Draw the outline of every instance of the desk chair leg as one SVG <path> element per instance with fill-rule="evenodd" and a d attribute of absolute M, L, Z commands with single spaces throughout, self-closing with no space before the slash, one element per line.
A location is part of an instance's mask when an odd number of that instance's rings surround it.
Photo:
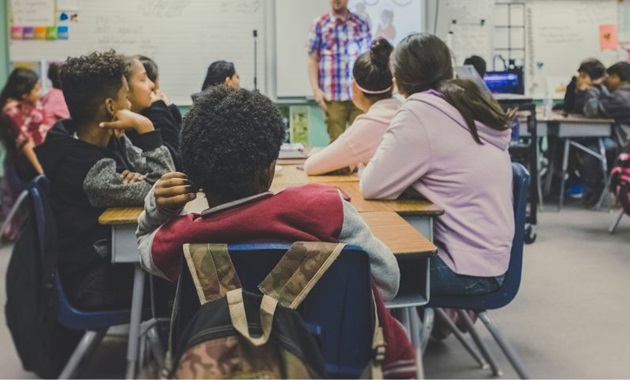
<path fill-rule="evenodd" d="M 493 375 L 498 377 L 502 376 L 502 372 L 498 367 L 497 363 L 494 357 L 490 352 L 481 339 L 476 330 L 473 323 L 468 314 L 466 310 L 458 309 L 457 312 L 459 317 L 464 323 L 468 329 L 468 331 L 478 348 L 482 355 L 489 364 L 492 371 Z"/>
<path fill-rule="evenodd" d="M 422 309 L 418 308 L 418 315 L 423 314 L 421 332 L 420 338 L 422 350 L 422 352 L 425 352 L 431 333 L 434 323 L 434 311 L 432 308 L 428 308 Z"/>
<path fill-rule="evenodd" d="M 564 145 L 563 159 L 561 176 L 560 187 L 560 191 L 558 205 L 558 211 L 560 211 L 563 206 L 565 187 L 565 178 L 567 173 L 568 165 L 568 161 L 571 143 L 571 140 L 567 138 Z"/>
<path fill-rule="evenodd" d="M 86 331 L 82 338 L 73 352 L 70 358 L 59 376 L 60 379 L 68 379 L 73 378 L 77 370 L 83 359 L 89 356 L 93 352 L 94 348 L 103 338 L 107 330 L 106 328 L 98 331 Z"/>
<path fill-rule="evenodd" d="M 542 159 L 540 149 L 541 138 L 537 138 L 533 143 L 535 144 L 535 150 L 537 170 L 538 176 L 536 180 L 536 184 L 538 195 L 538 206 L 540 210 L 544 210 L 543 199 L 542 183 L 541 179 Z"/>
<path fill-rule="evenodd" d="M 485 311 L 479 314 L 479 317 L 493 337 L 504 353 L 521 379 L 526 379 L 530 378 L 520 358 L 511 345 L 501 334 L 497 326 L 490 318 L 487 312 Z"/>
<path fill-rule="evenodd" d="M 154 359 L 158 363 L 159 368 L 163 368 L 164 364 L 164 351 L 159 339 L 155 325 L 147 331 L 147 338 L 150 346 L 151 353 Z"/>
<path fill-rule="evenodd" d="M 410 328 L 411 340 L 415 355 L 416 361 L 416 379 L 424 379 L 421 336 L 420 327 L 420 322 L 419 317 L 414 307 L 405 308 L 405 312 L 408 316 L 410 324 Z"/>
<path fill-rule="evenodd" d="M 139 264 L 135 264 L 132 302 L 130 322 L 128 347 L 127 352 L 127 365 L 126 378 L 131 379 L 135 377 L 137 363 L 138 359 L 142 309 L 145 274 Z"/>
<path fill-rule="evenodd" d="M 625 212 L 623 209 L 621 209 L 615 221 L 609 228 L 609 232 L 611 235 L 614 234 Z"/>
<path fill-rule="evenodd" d="M 608 167 L 605 146 L 603 141 L 603 137 L 598 139 L 600 154 L 600 159 L 602 166 L 602 171 L 604 186 L 604 188 L 597 204 L 597 209 L 601 209 L 604 200 L 608 194 L 608 190 L 610 185 L 608 175 Z"/>
<path fill-rule="evenodd" d="M 479 365 L 481 369 L 485 369 L 489 367 L 488 364 L 470 344 L 465 338 L 462 332 L 460 331 L 442 308 L 436 308 L 436 313 L 439 318 L 446 324 L 453 333 L 458 340 L 475 360 Z"/>
<path fill-rule="evenodd" d="M 16 201 L 10 211 L 5 220 L 0 228 L 0 236 L 5 233 L 5 232 L 7 228 L 10 224 L 15 216 L 15 215 L 20 208 L 21 203 L 22 203 L 27 196 L 29 191 L 23 190 L 19 195 Z"/>

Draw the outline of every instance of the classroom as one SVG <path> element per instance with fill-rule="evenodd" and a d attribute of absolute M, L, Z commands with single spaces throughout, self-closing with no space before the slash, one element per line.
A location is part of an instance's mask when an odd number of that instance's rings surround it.
<path fill-rule="evenodd" d="M 387 378 L 468 379 L 507 378 L 630 378 L 630 305 L 626 302 L 630 281 L 630 0 L 0 0 L 0 305 L 1 378 Z"/>

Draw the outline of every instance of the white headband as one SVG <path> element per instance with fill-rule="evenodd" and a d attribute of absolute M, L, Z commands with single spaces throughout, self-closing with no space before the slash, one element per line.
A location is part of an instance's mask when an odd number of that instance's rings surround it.
<path fill-rule="evenodd" d="M 389 86 L 388 88 L 381 90 L 371 91 L 373 90 L 367 90 L 361 87 L 356 80 L 354 81 L 356 85 L 363 93 L 376 95 L 377 94 L 381 94 L 386 93 L 391 90 L 393 86 Z"/>

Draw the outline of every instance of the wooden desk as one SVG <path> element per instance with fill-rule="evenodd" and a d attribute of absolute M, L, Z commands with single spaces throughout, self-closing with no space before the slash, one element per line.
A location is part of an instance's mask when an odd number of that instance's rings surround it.
<path fill-rule="evenodd" d="M 397 214 L 391 211 L 379 211 L 361 214 L 375 236 L 385 243 L 396 255 L 407 255 L 411 254 L 432 255 L 437 252 L 436 246 Z M 98 220 L 100 224 L 113 226 L 113 242 L 112 259 L 113 263 L 131 263 L 138 262 L 139 258 L 136 247 L 135 230 L 137 226 L 137 219 L 142 211 L 142 208 L 112 208 L 105 211 Z M 188 212 L 202 212 L 207 206 L 199 207 L 203 202 L 191 202 L 191 206 L 187 207 Z M 131 240 L 134 245 L 130 244 Z"/>

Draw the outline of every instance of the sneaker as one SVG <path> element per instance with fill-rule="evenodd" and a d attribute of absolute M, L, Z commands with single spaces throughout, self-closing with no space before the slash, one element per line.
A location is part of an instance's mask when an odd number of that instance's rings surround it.
<path fill-rule="evenodd" d="M 584 194 L 584 186 L 582 183 L 578 182 L 569 182 L 566 190 L 565 193 L 566 196 L 575 199 L 579 199 L 583 198 Z"/>

